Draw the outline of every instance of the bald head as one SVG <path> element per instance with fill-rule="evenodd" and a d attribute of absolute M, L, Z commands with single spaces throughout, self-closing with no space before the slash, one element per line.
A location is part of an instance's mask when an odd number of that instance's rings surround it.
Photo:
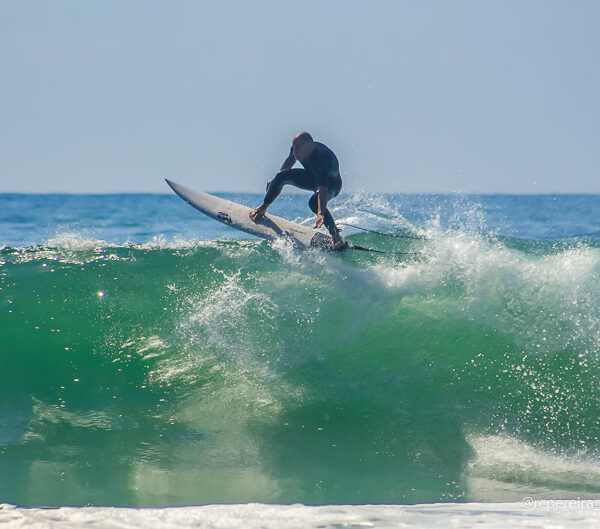
<path fill-rule="evenodd" d="M 307 132 L 299 132 L 293 139 L 292 146 L 294 156 L 297 160 L 301 161 L 307 159 L 312 153 L 314 148 L 314 144 L 312 136 Z"/>

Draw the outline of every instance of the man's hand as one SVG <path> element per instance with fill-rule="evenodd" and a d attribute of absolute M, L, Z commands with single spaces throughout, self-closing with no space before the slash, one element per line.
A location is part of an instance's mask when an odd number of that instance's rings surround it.
<path fill-rule="evenodd" d="M 316 224 L 315 224 L 314 228 L 319 228 L 323 225 L 324 221 L 324 217 L 322 213 L 318 213 L 317 216 Z"/>
<path fill-rule="evenodd" d="M 263 217 L 265 216 L 268 206 L 264 203 L 259 206 L 251 211 L 250 210 L 249 217 L 250 219 L 255 222 L 259 220 Z"/>

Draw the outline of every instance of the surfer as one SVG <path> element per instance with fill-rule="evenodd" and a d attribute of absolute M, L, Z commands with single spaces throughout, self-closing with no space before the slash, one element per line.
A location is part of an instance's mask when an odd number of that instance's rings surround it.
<path fill-rule="evenodd" d="M 338 195 L 342 187 L 342 180 L 340 175 L 338 159 L 331 149 L 319 142 L 315 142 L 309 132 L 301 132 L 294 137 L 290 151 L 281 168 L 274 178 L 267 183 L 267 191 L 262 204 L 250 212 L 250 220 L 257 221 L 264 216 L 269 206 L 279 195 L 284 185 L 292 185 L 301 189 L 309 190 L 314 192 L 309 201 L 309 207 L 317 216 L 315 228 L 320 228 L 324 223 L 333 239 L 333 248 L 338 251 L 346 246 L 331 214 L 327 208 L 328 201 Z M 296 161 L 300 162 L 304 168 L 292 168 Z"/>

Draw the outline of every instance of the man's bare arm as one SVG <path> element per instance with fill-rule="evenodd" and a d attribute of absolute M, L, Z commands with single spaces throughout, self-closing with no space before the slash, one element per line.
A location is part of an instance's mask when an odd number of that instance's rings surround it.
<path fill-rule="evenodd" d="M 328 187 L 322 185 L 318 187 L 318 206 L 317 219 L 316 223 L 315 228 L 318 228 L 322 226 L 324 222 L 324 213 L 327 207 L 328 197 Z"/>
<path fill-rule="evenodd" d="M 318 214 L 324 214 L 327 207 L 328 199 L 328 187 L 322 185 L 318 187 Z"/>

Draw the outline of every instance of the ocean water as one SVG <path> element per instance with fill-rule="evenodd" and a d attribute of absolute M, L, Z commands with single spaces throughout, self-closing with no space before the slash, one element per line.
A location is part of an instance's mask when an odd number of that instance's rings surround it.
<path fill-rule="evenodd" d="M 14 520 L 39 512 L 26 507 L 101 506 L 151 507 L 239 503 L 260 518 L 266 516 L 253 502 L 276 504 L 395 504 L 404 513 L 408 504 L 458 503 L 462 513 L 485 512 L 487 503 L 511 501 L 600 498 L 600 196 L 350 195 L 341 195 L 330 205 L 338 221 L 381 233 L 345 226 L 344 235 L 352 242 L 387 252 L 332 254 L 254 239 L 202 215 L 173 195 L 4 195 L 0 195 L 0 499 L 0 519 Z M 304 223 L 314 222 L 304 194 L 287 194 L 275 203 L 271 212 Z M 227 198 L 255 206 L 261 195 L 223 194 Z M 430 527 L 450 516 L 442 505 Z M 375 515 L 365 507 L 357 525 Z M 90 511 L 74 509 L 84 520 Z"/>

